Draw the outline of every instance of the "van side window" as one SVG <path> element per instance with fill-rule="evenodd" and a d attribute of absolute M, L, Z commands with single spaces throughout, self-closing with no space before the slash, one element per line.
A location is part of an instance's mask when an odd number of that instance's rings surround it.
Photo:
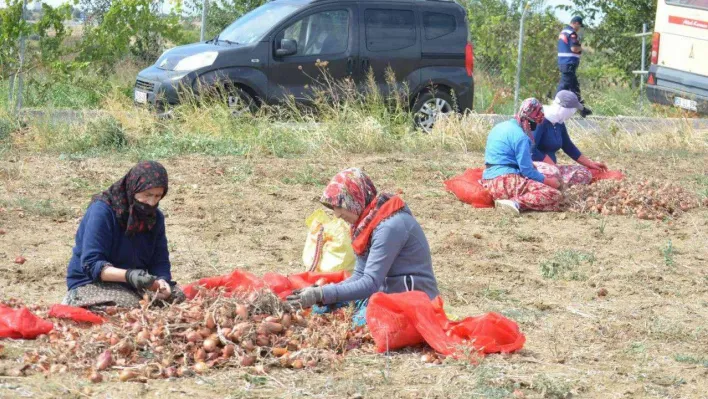
<path fill-rule="evenodd" d="M 365 10 L 365 17 L 366 25 L 365 29 L 366 35 L 366 45 L 368 50 L 373 52 L 378 51 L 385 51 L 398 50 L 413 46 L 416 42 L 416 33 L 414 12 L 410 10 L 372 9 Z"/>
<path fill-rule="evenodd" d="M 331 10 L 310 15 L 299 20 L 291 25 L 278 35 L 276 42 L 279 43 L 281 39 L 291 39 L 296 41 L 297 45 L 297 52 L 295 56 L 306 56 L 340 54 L 346 51 L 349 40 L 349 12 L 346 10 Z"/>
<path fill-rule="evenodd" d="M 425 34 L 425 38 L 428 40 L 436 39 L 449 34 L 456 30 L 456 21 L 453 15 L 440 13 L 426 12 L 423 15 L 423 23 Z"/>

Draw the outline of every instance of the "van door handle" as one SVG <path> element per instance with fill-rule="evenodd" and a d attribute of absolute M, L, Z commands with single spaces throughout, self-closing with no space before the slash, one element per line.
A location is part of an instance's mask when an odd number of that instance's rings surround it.
<path fill-rule="evenodd" d="M 349 75 L 353 75 L 354 71 L 354 61 L 353 57 L 349 57 L 347 60 L 347 72 Z"/>
<path fill-rule="evenodd" d="M 370 66 L 370 63 L 368 58 L 363 58 L 361 62 L 361 66 L 363 74 L 364 73 L 368 73 L 368 70 Z"/>

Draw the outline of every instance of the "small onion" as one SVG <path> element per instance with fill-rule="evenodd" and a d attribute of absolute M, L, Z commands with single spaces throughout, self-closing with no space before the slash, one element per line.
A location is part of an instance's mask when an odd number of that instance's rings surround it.
<path fill-rule="evenodd" d="M 193 367 L 195 372 L 199 374 L 202 374 L 208 371 L 209 369 L 209 365 L 202 361 L 195 363 L 195 365 Z"/>
<path fill-rule="evenodd" d="M 256 361 L 256 357 L 252 355 L 244 355 L 241 360 L 241 366 L 245 367 L 249 367 L 254 365 Z"/>
<path fill-rule="evenodd" d="M 199 329 L 199 334 L 204 338 L 206 338 L 210 336 L 213 333 L 211 329 L 206 327 Z"/>
<path fill-rule="evenodd" d="M 248 309 L 245 305 L 241 304 L 237 304 L 236 309 L 236 314 L 240 320 L 247 320 L 248 318 Z"/>
<path fill-rule="evenodd" d="M 268 336 L 264 335 L 258 335 L 256 338 L 256 345 L 259 346 L 268 346 L 270 342 Z"/>
<path fill-rule="evenodd" d="M 191 331 L 186 335 L 187 341 L 194 343 L 201 341 L 202 337 L 202 335 L 195 331 Z"/>
<path fill-rule="evenodd" d="M 205 350 L 200 348 L 200 349 L 197 350 L 194 355 L 194 361 L 196 362 L 205 361 L 207 356 Z"/>
<path fill-rule="evenodd" d="M 138 374 L 131 370 L 125 369 L 120 372 L 119 377 L 119 381 L 124 382 L 126 382 L 134 379 L 138 377 Z"/>
<path fill-rule="evenodd" d="M 206 317 L 206 319 L 205 324 L 207 328 L 212 329 L 216 328 L 216 323 L 212 314 L 208 314 Z"/>
<path fill-rule="evenodd" d="M 210 353 L 216 351 L 218 348 L 218 343 L 219 341 L 214 339 L 212 337 L 205 339 L 202 346 L 205 351 Z"/>
<path fill-rule="evenodd" d="M 92 372 L 89 378 L 89 380 L 93 383 L 98 383 L 102 382 L 103 378 L 101 374 L 97 372 Z"/>
<path fill-rule="evenodd" d="M 295 369 L 302 369 L 304 366 L 303 361 L 300 359 L 295 359 L 292 363 L 292 367 Z"/>
<path fill-rule="evenodd" d="M 281 324 L 286 328 L 289 328 L 292 322 L 292 317 L 289 313 L 285 313 L 287 314 L 284 314 L 281 320 Z"/>
<path fill-rule="evenodd" d="M 112 355 L 110 350 L 106 350 L 97 358 L 96 367 L 97 370 L 101 371 L 105 370 L 113 364 L 113 362 Z"/>
<path fill-rule="evenodd" d="M 222 350 L 222 356 L 225 358 L 229 358 L 233 356 L 235 352 L 235 348 L 234 345 L 226 345 Z"/>

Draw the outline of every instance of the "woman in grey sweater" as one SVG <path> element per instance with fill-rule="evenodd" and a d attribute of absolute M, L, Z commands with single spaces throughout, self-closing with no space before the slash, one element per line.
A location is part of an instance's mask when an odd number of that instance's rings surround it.
<path fill-rule="evenodd" d="M 322 204 L 334 211 L 335 216 L 339 217 L 351 224 L 352 245 L 357 258 L 356 266 L 353 275 L 343 282 L 319 287 L 309 287 L 294 293 L 287 298 L 290 304 L 296 307 L 308 308 L 318 304 L 327 305 L 366 300 L 375 292 L 397 293 L 415 290 L 423 291 L 432 299 L 439 295 L 437 284 L 433 271 L 429 245 L 421 227 L 400 197 L 384 193 L 378 195 L 374 184 L 364 172 L 356 168 L 351 168 L 338 173 L 326 188 L 321 199 Z"/>

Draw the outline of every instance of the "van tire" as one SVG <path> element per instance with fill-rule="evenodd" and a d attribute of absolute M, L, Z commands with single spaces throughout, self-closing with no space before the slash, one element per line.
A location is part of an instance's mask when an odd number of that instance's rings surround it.
<path fill-rule="evenodd" d="M 428 133 L 432 131 L 435 121 L 442 116 L 458 111 L 452 96 L 445 91 L 441 90 L 435 91 L 428 91 L 420 93 L 412 109 L 415 123 L 417 127 Z"/>
<path fill-rule="evenodd" d="M 258 104 L 255 98 L 245 90 L 237 86 L 230 86 L 226 88 L 226 98 L 227 104 L 233 116 L 242 116 L 248 113 L 252 114 L 258 111 Z"/>

